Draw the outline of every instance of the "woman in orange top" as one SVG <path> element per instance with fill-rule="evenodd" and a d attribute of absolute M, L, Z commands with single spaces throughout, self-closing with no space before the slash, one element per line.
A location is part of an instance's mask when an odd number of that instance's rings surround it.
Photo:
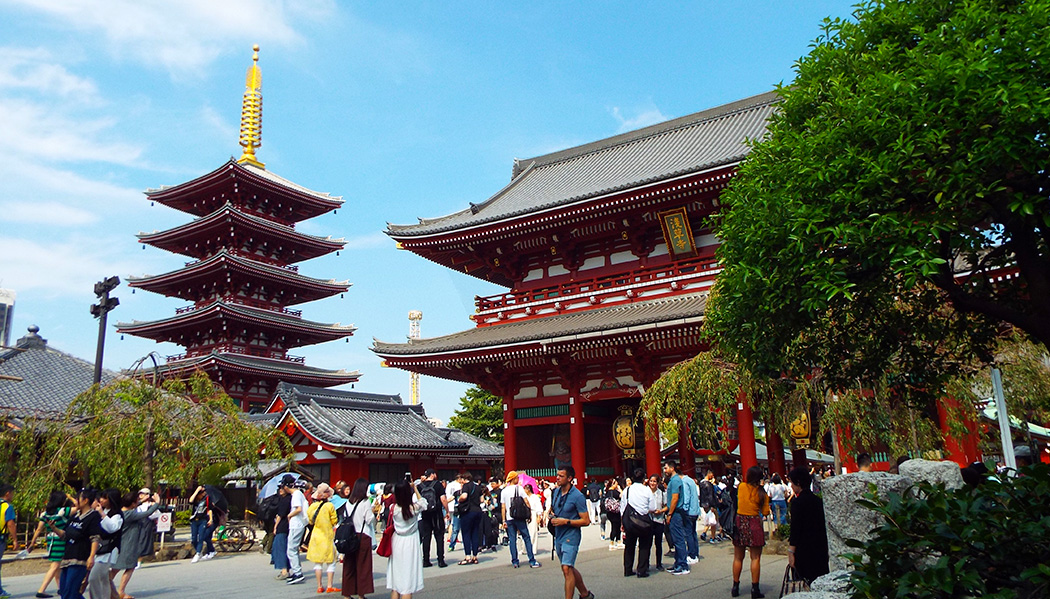
<path fill-rule="evenodd" d="M 755 599 L 764 597 L 759 588 L 761 550 L 765 544 L 765 534 L 763 526 L 763 516 L 770 513 L 770 500 L 761 483 L 763 473 L 761 467 L 753 466 L 746 471 L 745 481 L 738 486 L 738 501 L 733 538 L 734 552 L 732 597 L 739 597 L 739 584 L 746 547 L 749 551 L 751 559 L 751 578 L 752 582 L 751 597 Z"/>

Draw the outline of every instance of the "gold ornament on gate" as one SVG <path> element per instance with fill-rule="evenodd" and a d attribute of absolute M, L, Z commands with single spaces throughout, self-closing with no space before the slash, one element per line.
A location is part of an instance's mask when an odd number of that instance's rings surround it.
<path fill-rule="evenodd" d="M 627 405 L 618 407 L 621 415 L 614 420 L 613 425 L 613 430 L 614 440 L 618 448 L 625 450 L 633 450 L 636 445 L 636 439 L 633 408 Z"/>
<path fill-rule="evenodd" d="M 810 444 L 811 430 L 811 423 L 808 412 L 804 409 L 795 420 L 790 423 L 790 433 L 796 447 L 801 448 L 808 448 Z"/>

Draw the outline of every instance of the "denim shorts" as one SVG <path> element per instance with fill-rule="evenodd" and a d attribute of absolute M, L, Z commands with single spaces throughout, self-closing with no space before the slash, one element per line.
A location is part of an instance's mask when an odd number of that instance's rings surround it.
<path fill-rule="evenodd" d="M 567 566 L 574 567 L 577 554 L 579 550 L 579 544 L 575 544 L 567 541 L 560 541 L 556 543 L 556 552 L 562 566 Z"/>

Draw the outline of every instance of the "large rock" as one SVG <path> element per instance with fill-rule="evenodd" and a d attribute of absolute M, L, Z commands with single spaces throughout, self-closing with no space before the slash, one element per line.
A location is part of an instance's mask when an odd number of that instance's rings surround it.
<path fill-rule="evenodd" d="M 784 599 L 850 599 L 850 593 L 840 593 L 824 591 L 808 591 L 806 592 L 800 592 L 784 595 Z"/>
<path fill-rule="evenodd" d="M 816 592 L 820 591 L 838 593 L 849 593 L 853 587 L 850 584 L 850 572 L 846 570 L 835 570 L 814 580 L 810 586 L 812 591 Z"/>
<path fill-rule="evenodd" d="M 962 487 L 964 483 L 959 465 L 950 461 L 932 461 L 921 459 L 913 459 L 902 463 L 899 467 L 899 474 L 916 483 L 921 481 L 936 484 L 943 484 L 947 489 L 952 490 Z"/>
<path fill-rule="evenodd" d="M 883 524 L 882 516 L 855 503 L 868 491 L 868 484 L 875 484 L 880 497 L 892 492 L 901 493 L 911 484 L 909 480 L 899 475 L 882 472 L 858 472 L 825 479 L 822 484 L 822 496 L 824 505 L 830 558 L 830 566 L 832 570 L 843 570 L 849 568 L 849 562 L 840 556 L 845 553 L 854 553 L 858 550 L 848 547 L 845 543 L 846 538 L 864 541 L 870 538 L 872 530 Z"/>

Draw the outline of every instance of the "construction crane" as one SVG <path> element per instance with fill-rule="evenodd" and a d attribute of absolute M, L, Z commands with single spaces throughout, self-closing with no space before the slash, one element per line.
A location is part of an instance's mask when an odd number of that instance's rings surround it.
<path fill-rule="evenodd" d="M 411 310 L 408 315 L 410 327 L 408 338 L 412 340 L 420 338 L 420 322 L 423 316 L 422 312 L 417 310 Z M 410 372 L 410 400 L 412 405 L 417 405 L 420 403 L 419 398 L 419 374 L 416 372 Z"/>

